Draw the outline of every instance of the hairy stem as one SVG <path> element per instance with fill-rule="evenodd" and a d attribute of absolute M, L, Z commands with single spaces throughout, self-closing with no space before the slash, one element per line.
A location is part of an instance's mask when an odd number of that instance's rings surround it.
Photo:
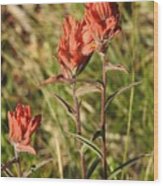
<path fill-rule="evenodd" d="M 102 79 L 103 87 L 101 91 L 101 118 L 100 127 L 103 133 L 102 144 L 102 149 L 103 155 L 102 159 L 103 173 L 103 179 L 107 179 L 107 155 L 106 138 L 106 123 L 105 108 L 106 92 L 106 79 L 105 62 L 105 56 L 102 52 L 102 54 L 100 54 L 102 62 Z"/>
<path fill-rule="evenodd" d="M 80 113 L 80 104 L 76 95 L 76 78 L 75 76 L 75 80 L 73 84 L 73 94 L 74 106 L 75 114 L 76 126 L 77 134 L 80 135 L 82 134 L 81 128 Z M 82 178 L 86 178 L 86 168 L 84 155 L 82 151 L 81 150 L 81 143 L 78 144 L 78 148 L 80 151 L 80 156 L 81 166 L 82 174 Z"/>
<path fill-rule="evenodd" d="M 18 177 L 22 177 L 21 165 L 20 158 L 20 157 L 17 151 L 15 145 L 14 147 L 15 158 L 17 161 L 17 167 L 18 173 Z"/>

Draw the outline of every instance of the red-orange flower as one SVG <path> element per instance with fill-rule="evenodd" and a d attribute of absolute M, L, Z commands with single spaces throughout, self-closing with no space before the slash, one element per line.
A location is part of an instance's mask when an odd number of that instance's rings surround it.
<path fill-rule="evenodd" d="M 64 31 L 63 35 L 60 40 L 59 44 L 58 55 L 59 63 L 60 61 L 62 71 L 65 77 L 71 77 L 72 74 L 75 68 L 75 71 L 83 68 L 87 63 L 88 62 L 91 55 L 95 48 L 93 44 L 93 40 L 87 28 L 85 21 L 80 21 L 82 22 L 76 21 L 73 17 L 69 16 L 65 19 L 63 26 L 63 31 Z"/>
<path fill-rule="evenodd" d="M 39 126 L 41 121 L 41 115 L 39 115 L 32 117 L 30 106 L 25 106 L 21 104 L 18 104 L 15 110 L 15 112 L 8 112 L 9 130 L 9 138 L 10 142 L 14 145 L 16 151 L 21 152 L 27 152 L 32 154 L 36 154 L 36 153 L 35 149 L 31 146 L 30 141 L 31 143 L 31 137 L 32 135 L 36 130 Z"/>
<path fill-rule="evenodd" d="M 98 48 L 100 44 L 104 44 L 116 34 L 120 31 L 119 20 L 120 14 L 119 16 L 118 4 L 114 2 L 102 2 L 100 3 L 87 3 L 85 6 L 85 20 L 91 34 L 95 41 L 98 46 Z"/>

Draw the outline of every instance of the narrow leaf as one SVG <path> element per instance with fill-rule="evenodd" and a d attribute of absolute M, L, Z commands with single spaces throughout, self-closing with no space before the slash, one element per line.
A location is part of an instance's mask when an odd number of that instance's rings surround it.
<path fill-rule="evenodd" d="M 139 160 L 145 157 L 151 156 L 151 154 L 144 154 L 142 155 L 141 155 L 132 159 L 129 160 L 118 167 L 112 172 L 110 174 L 109 179 L 111 179 L 115 177 L 117 175 L 122 171 L 122 169 L 129 167 L 133 165 Z"/>
<path fill-rule="evenodd" d="M 100 150 L 94 143 L 80 135 L 72 133 L 69 133 L 70 135 L 74 137 L 80 141 L 95 153 L 101 158 L 102 156 L 102 154 Z"/>
<path fill-rule="evenodd" d="M 140 82 L 135 82 L 133 83 L 132 83 L 129 85 L 121 88 L 113 93 L 106 99 L 105 106 L 105 112 L 107 108 L 114 99 L 114 98 L 127 90 L 131 88 L 140 84 L 142 83 Z"/>
<path fill-rule="evenodd" d="M 92 138 L 92 142 L 93 141 L 100 137 L 103 137 L 103 131 L 101 130 L 97 130 L 94 134 Z"/>
<path fill-rule="evenodd" d="M 60 103 L 64 106 L 68 113 L 72 114 L 75 113 L 74 109 L 68 104 L 70 103 L 67 103 L 64 99 L 59 96 L 60 95 L 55 94 L 55 96 Z"/>
<path fill-rule="evenodd" d="M 74 81 L 71 79 L 67 79 L 61 74 L 60 74 L 56 76 L 52 76 L 47 79 L 42 81 L 40 84 L 40 86 L 47 85 L 47 84 L 62 83 L 71 83 Z"/>
<path fill-rule="evenodd" d="M 103 132 L 101 130 L 97 130 L 94 134 L 91 139 L 91 143 L 92 142 L 98 138 L 101 137 L 102 139 L 103 135 Z M 83 152 L 86 152 L 86 146 L 87 145 L 83 144 L 82 149 Z"/>
<path fill-rule="evenodd" d="M 97 81 L 93 82 L 92 80 L 92 82 L 88 83 L 90 82 L 86 82 L 85 85 L 82 86 L 77 89 L 76 94 L 78 96 L 82 96 L 89 93 L 96 92 L 101 92 L 101 84 Z"/>
<path fill-rule="evenodd" d="M 89 167 L 86 175 L 86 179 L 89 179 L 95 170 L 97 166 L 100 162 L 100 159 L 98 158 L 96 158 L 92 163 L 90 167 Z"/>
<path fill-rule="evenodd" d="M 119 64 L 105 63 L 105 69 L 106 73 L 108 71 L 119 71 L 123 72 L 127 74 L 128 72 L 128 71 L 124 65 L 120 64 Z"/>
<path fill-rule="evenodd" d="M 91 58 L 91 54 L 88 58 L 86 63 L 82 63 L 77 67 L 76 71 L 76 75 L 78 75 L 84 70 L 88 63 L 90 58 Z"/>

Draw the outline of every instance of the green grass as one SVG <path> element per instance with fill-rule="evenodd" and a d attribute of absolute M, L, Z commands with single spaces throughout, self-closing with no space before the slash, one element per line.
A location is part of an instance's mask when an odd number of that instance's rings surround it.
<path fill-rule="evenodd" d="M 62 25 L 65 15 L 71 14 L 78 19 L 82 19 L 83 13 L 83 4 L 58 4 L 54 5 L 24 5 L 19 7 L 26 15 L 24 21 L 31 30 L 27 33 L 20 19 L 12 16 L 9 12 L 7 6 L 2 6 L 2 101 L 1 121 L 2 125 L 2 163 L 12 159 L 14 152 L 8 140 L 8 129 L 7 110 L 13 110 L 18 102 L 29 104 L 32 108 L 33 114 L 41 113 L 43 117 L 42 123 L 40 128 L 33 139 L 33 143 L 39 154 L 36 156 L 21 153 L 22 165 L 23 170 L 29 170 L 31 166 L 35 166 L 47 159 L 52 157 L 53 161 L 47 164 L 33 172 L 29 177 L 72 178 L 79 178 L 80 174 L 80 169 L 77 149 L 75 149 L 76 140 L 67 134 L 67 132 L 75 132 L 75 124 L 73 120 L 54 97 L 54 93 L 59 95 L 72 105 L 73 101 L 71 95 L 71 86 L 59 84 L 55 85 L 49 85 L 39 89 L 38 84 L 43 80 L 52 75 L 59 73 L 59 65 L 57 59 L 57 45 L 62 31 Z M 153 94 L 153 2 L 138 2 L 136 3 L 119 3 L 120 7 L 122 32 L 115 38 L 111 42 L 107 55 L 113 64 L 122 63 L 128 70 L 130 74 L 126 74 L 119 72 L 108 72 L 107 79 L 108 84 L 107 93 L 109 95 L 118 89 L 128 85 L 133 82 L 141 81 L 141 84 L 130 89 L 115 98 L 107 111 L 107 120 L 109 124 L 107 144 L 108 148 L 108 162 L 111 172 L 123 164 L 123 162 L 139 156 L 143 154 L 153 154 L 153 134 L 154 120 L 153 107 L 154 103 Z M 96 92 L 82 96 L 81 120 L 83 125 L 83 135 L 89 140 L 98 129 L 100 117 L 99 113 L 100 111 L 100 94 Z M 123 168 L 123 173 L 121 170 L 111 179 L 122 179 L 122 174 L 124 179 L 145 180 L 153 180 L 153 156 L 146 156 Z M 87 67 L 79 78 L 96 79 L 101 79 L 101 60 L 95 52 L 92 57 Z M 88 148 L 86 158 L 88 168 L 92 161 L 98 156 Z M 95 179 L 101 179 L 101 166 L 99 163 L 90 178 Z M 96 139 L 95 143 L 98 147 L 101 144 Z M 14 165 L 11 169 L 15 174 L 16 170 Z"/>

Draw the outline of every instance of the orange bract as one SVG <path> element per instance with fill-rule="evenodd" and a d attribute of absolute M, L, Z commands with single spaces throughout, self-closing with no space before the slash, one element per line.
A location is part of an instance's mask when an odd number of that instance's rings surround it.
<path fill-rule="evenodd" d="M 73 17 L 69 16 L 65 19 L 63 26 L 63 30 L 64 32 L 62 37 L 61 38 L 59 43 L 58 58 L 61 65 L 62 71 L 65 77 L 69 77 L 73 70 L 76 69 L 83 68 L 87 63 L 91 55 L 94 50 L 93 40 L 87 28 L 85 21 L 79 22 L 73 19 Z"/>
<path fill-rule="evenodd" d="M 32 154 L 36 154 L 36 152 L 34 148 L 30 145 L 31 137 L 31 136 L 36 130 L 39 126 L 41 121 L 41 115 L 38 115 L 32 118 L 30 106 L 25 106 L 21 104 L 18 104 L 16 108 L 15 112 L 8 112 L 9 128 L 9 139 L 12 144 L 13 144 L 17 151 L 28 152 Z"/>
<path fill-rule="evenodd" d="M 104 41 L 112 38 L 116 33 L 120 31 L 119 22 L 119 15 L 118 4 L 114 2 L 104 2 L 102 3 L 87 3 L 85 6 L 85 20 L 90 32 L 92 36 L 96 42 L 96 44 L 104 43 Z"/>

